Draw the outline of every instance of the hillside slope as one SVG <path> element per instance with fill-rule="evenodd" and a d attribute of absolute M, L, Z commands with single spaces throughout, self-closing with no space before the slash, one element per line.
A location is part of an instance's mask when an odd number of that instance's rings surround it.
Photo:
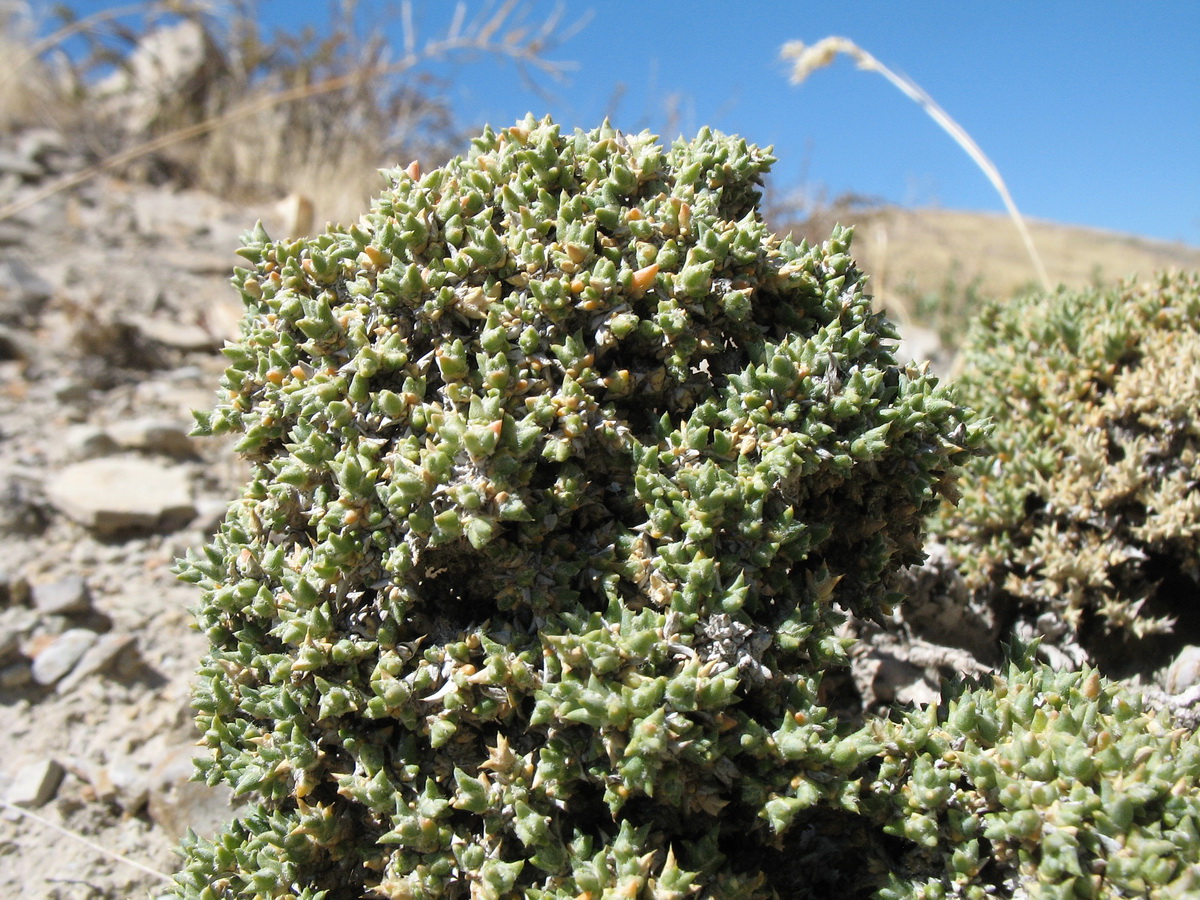
<path fill-rule="evenodd" d="M 851 209 L 835 209 L 794 230 L 812 238 L 837 222 L 855 226 L 854 254 L 862 270 L 870 274 L 873 294 L 898 318 L 924 319 L 916 301 L 924 297 L 960 298 L 970 290 L 976 297 L 1006 297 L 1037 283 L 1033 267 L 1012 221 L 1006 215 L 931 208 L 913 209 L 885 206 Z M 1144 278 L 1161 269 L 1200 269 L 1200 247 L 1154 240 L 1097 229 L 1034 220 L 1027 223 L 1052 283 L 1077 288 L 1136 275 Z"/>

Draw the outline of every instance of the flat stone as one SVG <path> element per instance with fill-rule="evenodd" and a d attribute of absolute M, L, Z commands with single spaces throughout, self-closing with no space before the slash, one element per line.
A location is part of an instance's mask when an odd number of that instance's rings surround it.
<path fill-rule="evenodd" d="M 45 491 L 52 504 L 71 519 L 101 535 L 112 535 L 127 531 L 153 531 L 180 527 L 195 516 L 189 476 L 185 470 L 134 457 L 109 457 L 72 464 L 61 470 L 46 483 Z"/>
<path fill-rule="evenodd" d="M 220 202 L 216 197 L 198 190 L 178 190 L 171 187 L 152 190 L 141 190 L 130 196 L 130 207 L 134 221 L 134 230 L 139 234 L 152 236 L 157 240 L 173 236 L 178 238 L 203 235 L 219 212 Z"/>
<path fill-rule="evenodd" d="M 876 664 L 871 686 L 874 697 L 877 702 L 888 703 L 898 702 L 923 706 L 938 699 L 937 685 L 931 684 L 925 671 L 920 667 L 886 652 L 874 652 L 867 657 Z"/>
<path fill-rule="evenodd" d="M 138 330 L 146 337 L 152 341 L 170 348 L 186 352 L 206 351 L 221 347 L 223 342 L 222 338 L 199 326 L 154 317 L 141 319 L 135 323 Z"/>
<path fill-rule="evenodd" d="M 90 608 L 90 593 L 86 580 L 77 576 L 71 576 L 58 581 L 32 586 L 31 593 L 34 606 L 42 615 L 67 615 L 87 612 Z"/>
<path fill-rule="evenodd" d="M 12 636 L 16 638 L 19 643 L 24 642 L 36 629 L 40 621 L 39 615 L 33 610 L 18 606 L 14 606 L 0 611 L 0 631 L 5 637 Z"/>
<path fill-rule="evenodd" d="M 111 427 L 108 432 L 112 438 L 121 448 L 177 456 L 188 456 L 194 454 L 196 449 L 188 433 L 189 429 L 173 422 L 150 419 L 138 419 L 120 423 Z"/>
<path fill-rule="evenodd" d="M 7 801 L 15 806 L 32 809 L 43 806 L 54 797 L 65 773 L 63 767 L 53 759 L 47 758 L 22 765 L 15 774 L 6 794 Z"/>
<path fill-rule="evenodd" d="M 115 660 L 133 646 L 135 640 L 134 636 L 126 633 L 113 632 L 99 636 L 80 658 L 70 672 L 58 682 L 56 689 L 59 693 L 66 693 L 86 678 L 105 671 L 111 667 Z"/>
<path fill-rule="evenodd" d="M 32 334 L 26 329 L 20 329 L 0 326 L 0 361 L 12 361 L 24 363 L 36 358 L 38 346 Z M 20 372 L 24 367 L 17 367 Z"/>
<path fill-rule="evenodd" d="M 215 533 L 224 520 L 230 508 L 230 501 L 226 498 L 210 498 L 202 498 L 197 503 L 197 514 L 188 527 L 199 531 L 203 541 L 207 541 L 210 536 Z"/>
<path fill-rule="evenodd" d="M 128 756 L 119 756 L 107 765 L 93 767 L 89 774 L 89 781 L 99 801 L 106 803 L 119 805 L 126 815 L 136 815 L 146 804 L 149 789 L 146 771 Z"/>
<path fill-rule="evenodd" d="M 35 681 L 42 685 L 52 685 L 72 670 L 99 636 L 93 630 L 81 628 L 74 628 L 65 631 L 37 653 L 32 666 L 32 674 Z"/>
<path fill-rule="evenodd" d="M 19 226 L 11 220 L 6 220 L 0 223 L 0 247 L 10 247 L 23 245 L 30 235 L 28 230 Z"/>
<path fill-rule="evenodd" d="M 244 260 L 231 251 L 216 252 L 204 250 L 194 244 L 175 249 L 166 246 L 156 249 L 156 259 L 168 270 L 203 276 L 219 276 L 222 280 L 222 287 L 232 273 L 232 268 L 244 264 Z M 222 302 L 230 302 L 222 295 L 218 300 Z M 222 242 L 216 242 L 219 246 Z"/>
<path fill-rule="evenodd" d="M 937 331 L 910 324 L 899 327 L 901 341 L 895 349 L 895 358 L 899 361 L 907 362 L 911 360 L 917 362 L 929 361 L 934 371 L 942 372 L 946 367 L 946 352 Z"/>

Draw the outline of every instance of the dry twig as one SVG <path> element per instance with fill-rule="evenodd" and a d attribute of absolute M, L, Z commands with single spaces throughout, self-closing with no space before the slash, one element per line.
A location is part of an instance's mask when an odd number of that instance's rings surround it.
<path fill-rule="evenodd" d="M 171 876 L 124 856 L 111 851 L 83 836 L 61 826 L 30 810 L 15 805 L 0 798 L 0 806 L 38 823 L 60 834 L 86 845 L 92 850 L 105 857 L 136 868 L 148 874 L 167 882 L 173 882 Z"/>

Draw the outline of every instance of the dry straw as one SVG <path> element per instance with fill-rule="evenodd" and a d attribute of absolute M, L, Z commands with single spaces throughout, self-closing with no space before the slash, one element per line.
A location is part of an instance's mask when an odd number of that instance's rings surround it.
<path fill-rule="evenodd" d="M 551 77 L 561 77 L 566 65 L 545 59 L 543 53 L 581 28 L 585 19 L 564 30 L 561 5 L 544 18 L 539 27 L 533 30 L 521 24 L 522 0 L 508 0 L 470 19 L 464 2 L 457 3 L 451 24 L 443 36 L 418 43 L 410 0 L 400 4 L 400 16 L 403 27 L 403 55 L 394 61 L 371 64 L 316 82 L 269 93 L 188 126 L 169 131 L 114 154 L 78 172 L 66 175 L 14 202 L 0 206 L 0 221 L 7 219 L 55 195 L 150 154 L 236 124 L 272 108 L 363 85 L 368 82 L 413 71 L 420 64 L 456 56 L 486 55 L 515 62 L 525 77 L 525 67 L 532 67 Z M 202 11 L 203 6 L 186 6 L 177 0 L 156 3 L 137 4 L 108 13 L 105 18 L 147 7 L 177 13 Z M 82 22 L 95 25 L 100 19 L 93 17 L 56 32 L 34 48 L 37 54 L 77 33 Z M 20 61 L 21 66 L 29 62 L 32 57 Z"/>
<path fill-rule="evenodd" d="M 813 72 L 831 64 L 838 55 L 843 53 L 851 57 L 860 69 L 877 72 L 907 96 L 921 106 L 929 116 L 958 143 L 984 173 L 1001 197 L 1011 218 L 1021 237 L 1043 290 L 1051 290 L 1050 281 L 1026 225 L 997 168 L 970 136 L 936 101 L 912 80 L 891 70 L 874 57 L 847 38 L 832 36 L 823 39 L 812 45 L 807 45 L 800 41 L 789 41 L 782 49 L 782 58 L 794 60 L 791 76 L 792 83 L 799 84 Z"/>
<path fill-rule="evenodd" d="M 170 875 L 159 871 L 130 858 L 114 852 L 83 836 L 35 813 L 30 810 L 17 806 L 0 798 L 0 805 L 11 812 L 18 814 L 38 823 L 43 826 L 83 844 L 102 856 L 140 870 L 161 880 L 169 882 L 173 881 Z"/>

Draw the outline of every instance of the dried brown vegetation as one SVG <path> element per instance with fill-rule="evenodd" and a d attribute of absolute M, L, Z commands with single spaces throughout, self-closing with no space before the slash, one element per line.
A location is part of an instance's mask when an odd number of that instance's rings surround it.
<path fill-rule="evenodd" d="M 463 141 L 444 94 L 446 85 L 421 69 L 429 61 L 470 61 L 481 57 L 513 64 L 526 81 L 561 77 L 567 65 L 548 58 L 569 28 L 558 10 L 537 18 L 534 4 L 512 0 L 472 13 L 460 2 L 446 31 L 432 36 L 421 35 L 408 1 L 397 8 L 401 39 L 391 40 L 378 22 L 365 25 L 353 1 L 341 4 L 325 28 L 267 34 L 252 3 L 239 3 L 219 15 L 208 3 L 168 0 L 120 8 L 76 22 L 61 9 L 62 25 L 30 50 L 12 53 L 19 61 L 0 89 L 0 118 L 10 124 L 63 126 L 87 145 L 94 164 L 0 210 L 0 219 L 105 170 L 251 198 L 303 193 L 327 216 L 358 208 L 377 187 L 378 168 L 414 158 L 440 163 Z M 36 27 L 30 8 L 9 13 L 0 42 L 24 48 Z"/>

